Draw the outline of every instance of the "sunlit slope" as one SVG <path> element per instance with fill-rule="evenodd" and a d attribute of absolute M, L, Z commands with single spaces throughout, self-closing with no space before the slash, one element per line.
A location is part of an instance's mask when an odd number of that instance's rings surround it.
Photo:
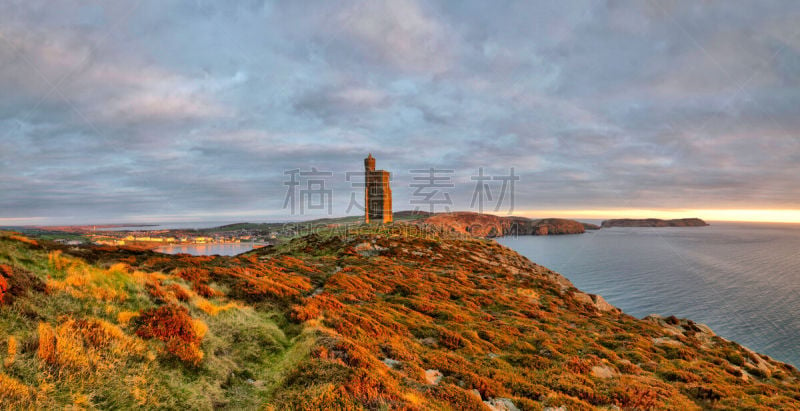
<path fill-rule="evenodd" d="M 491 241 L 444 236 L 408 237 L 400 227 L 365 230 L 344 239 L 328 231 L 236 257 L 167 256 L 149 252 L 113 248 L 61 249 L 4 233 L 0 239 L 0 268 L 7 284 L 0 310 L 0 337 L 4 363 L 0 377 L 0 400 L 3 406 L 61 407 L 74 404 L 88 407 L 199 408 L 480 409 L 492 406 L 528 409 L 565 405 L 570 409 L 621 408 L 725 409 L 742 408 L 800 408 L 800 375 L 795 369 L 715 336 L 704 326 L 675 318 L 639 320 L 622 313 L 599 298 L 579 292 L 564 278 Z"/>

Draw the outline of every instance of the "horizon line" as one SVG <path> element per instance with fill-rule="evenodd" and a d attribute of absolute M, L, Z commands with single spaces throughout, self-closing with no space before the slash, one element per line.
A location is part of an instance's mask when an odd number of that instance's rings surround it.
<path fill-rule="evenodd" d="M 661 209 L 629 209 L 615 208 L 599 209 L 532 209 L 516 210 L 510 214 L 483 211 L 484 213 L 499 216 L 517 216 L 531 218 L 556 218 L 601 220 L 616 218 L 629 218 L 633 219 L 652 218 L 669 219 L 692 218 L 700 218 L 707 221 L 726 222 L 796 223 L 800 223 L 800 209 L 695 209 L 691 208 Z M 175 215 L 161 215 L 109 218 L 104 221 L 84 222 L 69 221 L 65 219 L 60 222 L 41 222 L 50 218 L 44 217 L 0 218 L 0 226 L 11 227 L 83 226 L 88 225 L 118 225 L 180 223 L 218 223 L 228 224 L 254 221 L 261 222 L 286 223 L 308 221 L 316 219 L 358 217 L 358 215 L 330 215 L 282 216 L 278 218 L 258 218 L 259 211 L 254 210 L 237 213 L 228 212 L 207 214 L 195 214 L 191 220 L 179 218 Z M 474 210 L 454 210 L 451 212 L 477 212 Z M 398 210 L 393 213 L 405 212 L 414 210 Z M 264 212 L 265 217 L 271 213 Z"/>

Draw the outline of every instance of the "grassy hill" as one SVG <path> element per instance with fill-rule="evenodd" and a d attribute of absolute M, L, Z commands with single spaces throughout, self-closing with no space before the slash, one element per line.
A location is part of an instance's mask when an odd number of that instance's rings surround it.
<path fill-rule="evenodd" d="M 243 230 L 258 230 L 267 231 L 290 230 L 302 230 L 311 227 L 319 227 L 349 225 L 356 225 L 364 223 L 364 217 L 360 215 L 355 216 L 322 218 L 304 221 L 296 221 L 276 223 L 237 223 L 201 229 L 195 231 L 206 233 L 212 233 L 224 231 Z M 432 214 L 424 211 L 414 211 L 408 210 L 393 213 L 393 218 L 395 222 L 410 222 L 426 218 Z"/>
<path fill-rule="evenodd" d="M 0 408 L 77 408 L 286 409 L 537 409 L 564 406 L 570 409 L 630 409 L 767 409 L 800 407 L 800 372 L 714 335 L 707 327 L 675 317 L 635 319 L 594 296 L 577 291 L 565 278 L 492 241 L 427 233 L 411 236 L 407 226 L 400 224 L 388 227 L 364 227 L 344 238 L 329 230 L 235 257 L 194 257 L 112 247 L 65 247 L 8 233 L 0 233 Z"/>

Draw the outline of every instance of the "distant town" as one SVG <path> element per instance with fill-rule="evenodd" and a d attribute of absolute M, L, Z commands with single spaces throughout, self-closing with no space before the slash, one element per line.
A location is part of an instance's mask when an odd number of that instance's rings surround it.
<path fill-rule="evenodd" d="M 87 244 L 121 246 L 130 246 L 151 249 L 169 245 L 194 245 L 252 243 L 255 248 L 275 243 L 279 237 L 285 237 L 294 235 L 297 229 L 294 225 L 274 224 L 258 224 L 243 223 L 203 229 L 146 229 L 154 225 L 103 225 L 81 226 L 47 226 L 29 227 L 22 231 L 66 245 L 82 245 Z"/>

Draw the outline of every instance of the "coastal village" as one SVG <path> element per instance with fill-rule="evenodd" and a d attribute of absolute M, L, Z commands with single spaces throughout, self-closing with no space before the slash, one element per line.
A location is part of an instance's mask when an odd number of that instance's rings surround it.
<path fill-rule="evenodd" d="M 146 248 L 155 248 L 167 245 L 194 245 L 219 244 L 254 243 L 254 248 L 270 244 L 280 236 L 291 235 L 291 229 L 279 230 L 250 229 L 246 228 L 226 230 L 222 227 L 214 229 L 191 230 L 177 229 L 102 231 L 88 231 L 80 230 L 62 238 L 55 238 L 53 241 L 67 245 L 78 245 L 88 243 L 99 245 L 124 246 L 136 246 Z M 49 229 L 47 226 L 41 229 Z M 79 238 L 74 237 L 77 233 Z"/>

